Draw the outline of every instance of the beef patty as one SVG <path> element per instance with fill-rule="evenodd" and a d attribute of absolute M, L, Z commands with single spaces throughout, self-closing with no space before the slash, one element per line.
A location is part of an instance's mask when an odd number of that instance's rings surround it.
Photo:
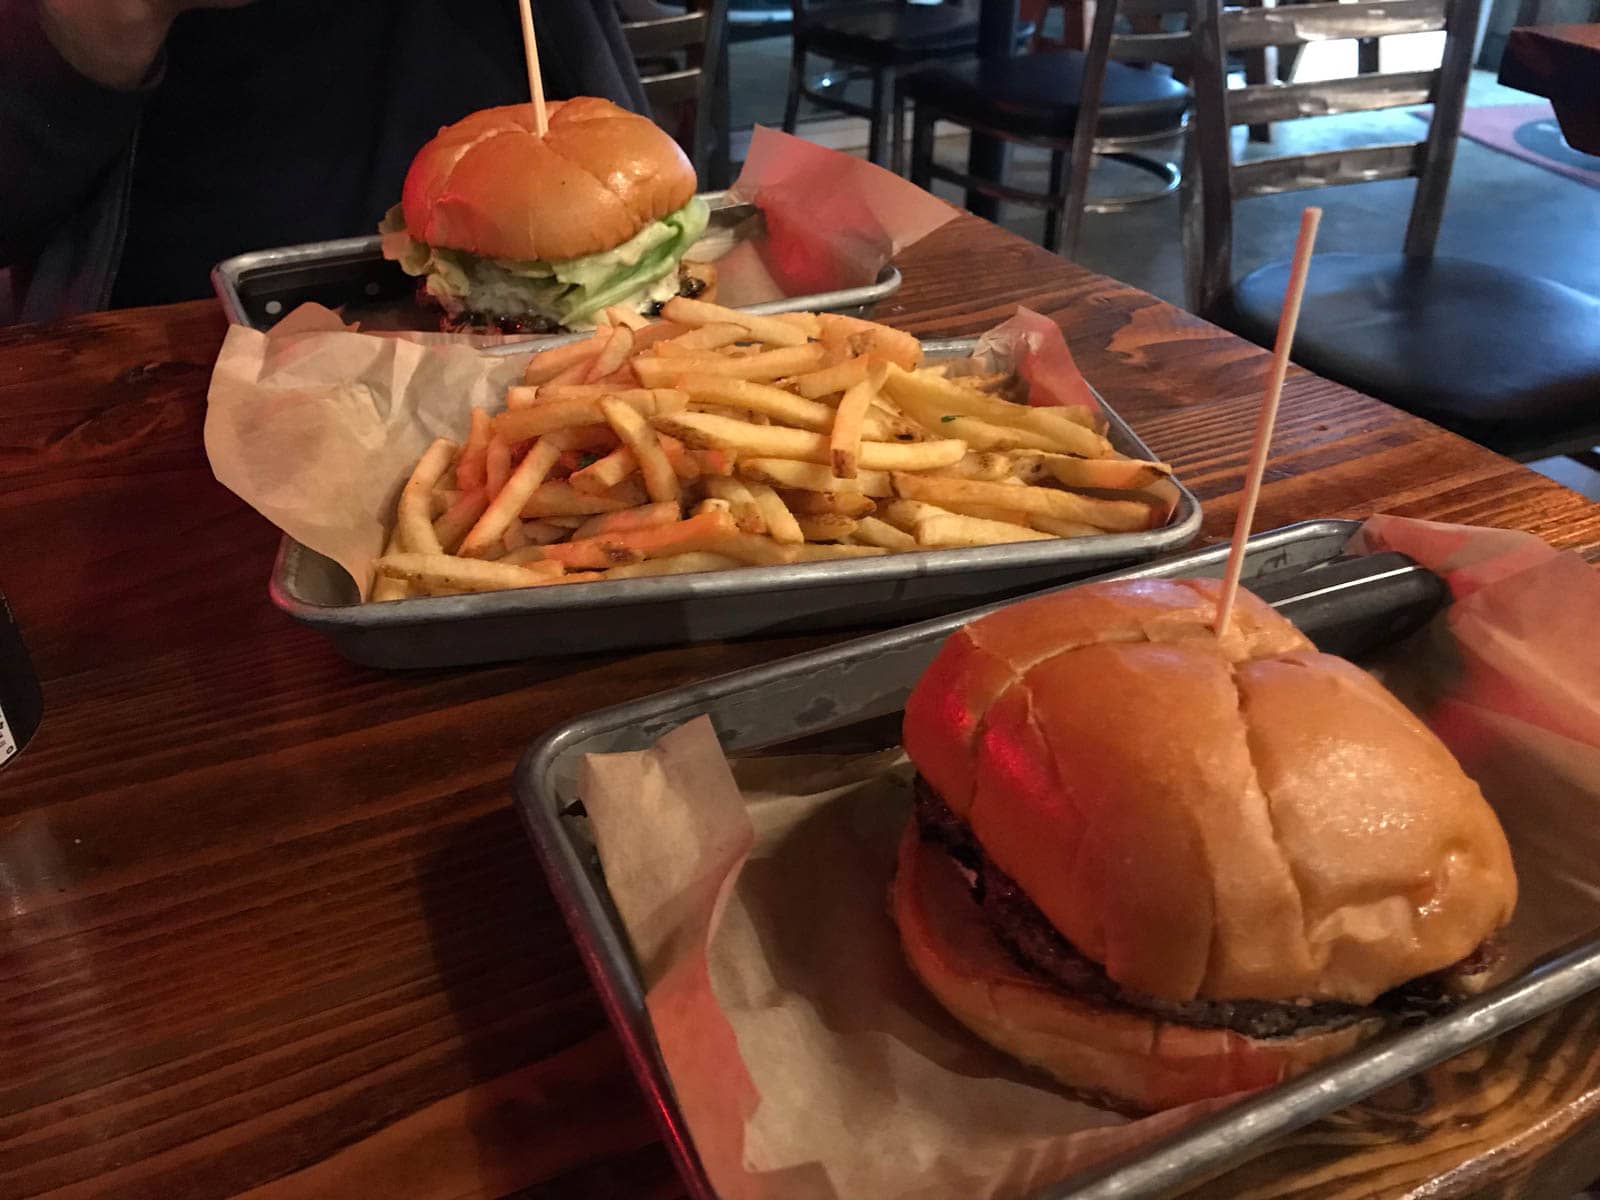
<path fill-rule="evenodd" d="M 1199 1027 L 1229 1029 L 1254 1038 L 1273 1038 L 1334 1029 L 1376 1017 L 1392 1023 L 1410 1023 L 1452 1008 L 1498 960 L 1497 947 L 1486 941 L 1470 957 L 1446 969 L 1403 984 L 1366 1005 L 1327 1001 L 1196 1000 L 1177 1003 L 1126 989 L 1110 979 L 1101 965 L 1080 952 L 1053 926 L 1012 879 L 990 861 L 968 827 L 919 775 L 915 787 L 915 814 L 923 840 L 941 846 L 972 875 L 972 892 L 997 938 L 1018 965 L 1066 991 L 1100 1003 Z"/>

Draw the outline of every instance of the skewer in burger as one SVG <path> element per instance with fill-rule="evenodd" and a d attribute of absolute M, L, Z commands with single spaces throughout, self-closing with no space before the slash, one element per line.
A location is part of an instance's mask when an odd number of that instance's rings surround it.
<path fill-rule="evenodd" d="M 915 815 L 902 840 L 890 904 L 911 967 L 948 1011 L 981 1037 L 1099 1103 L 1128 1111 L 1149 1111 L 1281 1081 L 1403 1020 L 1441 1009 L 1483 986 L 1518 890 L 1508 845 L 1492 810 L 1443 744 L 1371 676 L 1346 661 L 1319 652 L 1272 608 L 1243 592 L 1226 635 L 1212 631 L 1217 585 L 1207 581 L 1125 581 L 1077 588 L 1006 608 L 954 633 L 908 699 L 903 743 L 918 771 Z"/>
<path fill-rule="evenodd" d="M 401 200 L 380 223 L 384 255 L 420 279 L 419 292 L 443 309 L 445 328 L 539 333 L 591 327 L 598 312 L 615 304 L 649 313 L 676 294 L 713 299 L 715 267 L 681 261 L 708 224 L 708 206 L 695 195 L 695 171 L 677 143 L 653 122 L 603 99 L 586 97 L 547 103 L 547 134 L 538 136 L 531 103 L 486 109 L 444 128 L 417 153 L 405 179 Z"/>

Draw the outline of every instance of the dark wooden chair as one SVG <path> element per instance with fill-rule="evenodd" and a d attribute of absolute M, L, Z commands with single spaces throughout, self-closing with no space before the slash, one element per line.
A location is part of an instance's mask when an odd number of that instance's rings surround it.
<path fill-rule="evenodd" d="M 822 4 L 793 0 L 793 46 L 783 130 L 794 133 L 802 101 L 869 121 L 869 160 L 879 165 L 890 165 L 898 172 L 904 113 L 896 98 L 896 82 L 901 73 L 931 61 L 972 56 L 977 47 L 978 21 L 976 10 L 965 3 L 914 4 L 904 0 L 831 0 Z M 846 75 L 865 74 L 871 82 L 870 102 L 864 106 L 844 97 L 844 84 L 832 89 L 813 88 L 807 81 L 808 60 L 813 56 L 828 60 Z M 1031 36 L 1032 26 L 1019 29 L 1019 37 Z"/>
<path fill-rule="evenodd" d="M 1104 0 L 1097 8 L 1087 51 L 1068 50 L 926 68 L 901 79 L 901 102 L 914 104 L 911 179 L 926 189 L 935 178 L 957 184 L 969 191 L 1045 211 L 1044 246 L 1060 251 L 1065 217 L 1067 253 L 1072 254 L 1084 211 L 1117 212 L 1165 195 L 1180 187 L 1184 176 L 1177 164 L 1149 153 L 1149 148 L 1184 140 L 1190 91 L 1174 74 L 1150 65 L 1186 63 L 1192 53 L 1191 31 L 1159 31 L 1161 17 L 1179 12 L 1187 23 L 1190 0 Z M 935 124 L 943 120 L 1005 142 L 1046 148 L 1050 155 L 1046 190 L 1035 191 L 940 164 L 933 158 Z M 1143 193 L 1088 199 L 1088 181 L 1096 156 L 1117 160 L 1153 176 L 1157 185 Z M 1136 28 L 1156 28 L 1158 32 L 1117 33 L 1116 19 L 1131 12 L 1144 20 Z"/>
<path fill-rule="evenodd" d="M 1434 421 L 1514 458 L 1533 459 L 1590 447 L 1600 438 L 1600 300 L 1545 279 L 1482 263 L 1433 255 L 1461 123 L 1480 0 L 1406 0 L 1402 3 L 1318 3 L 1287 9 L 1198 9 L 1194 120 L 1202 182 L 1184 217 L 1190 303 L 1198 313 L 1264 346 L 1271 346 L 1289 270 L 1287 259 L 1260 268 L 1236 281 L 1231 274 L 1234 201 L 1303 189 L 1414 177 L 1418 180 L 1402 252 L 1389 254 L 1319 254 L 1313 259 L 1294 349 L 1295 361 L 1316 372 Z M 1263 84 L 1229 91 L 1221 66 L 1229 50 L 1442 29 L 1447 33 L 1442 66 L 1432 70 L 1296 84 Z M 1433 103 L 1433 116 L 1424 141 L 1234 162 L 1229 131 L 1239 125 L 1422 104 Z"/>
<path fill-rule="evenodd" d="M 657 15 L 623 20 L 623 29 L 656 120 L 680 142 L 693 163 L 703 188 L 712 189 L 726 186 L 730 177 L 728 78 L 726 50 L 727 0 L 691 0 L 675 9 L 664 5 L 650 5 Z"/>

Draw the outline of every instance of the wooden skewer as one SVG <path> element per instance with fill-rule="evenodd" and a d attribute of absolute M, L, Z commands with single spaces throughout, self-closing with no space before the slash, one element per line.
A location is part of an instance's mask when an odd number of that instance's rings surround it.
<path fill-rule="evenodd" d="M 534 109 L 536 132 L 542 138 L 548 130 L 548 121 L 530 0 L 519 0 L 522 33 L 530 92 Z"/>
<path fill-rule="evenodd" d="M 1243 497 L 1237 515 L 1214 627 L 1219 638 L 1226 633 L 1237 593 L 1245 555 L 1246 544 L 1252 525 L 1301 306 L 1314 243 L 1322 214 L 1321 208 L 1309 207 L 1304 211 L 1276 337 L 1271 377 L 1260 411 Z"/>

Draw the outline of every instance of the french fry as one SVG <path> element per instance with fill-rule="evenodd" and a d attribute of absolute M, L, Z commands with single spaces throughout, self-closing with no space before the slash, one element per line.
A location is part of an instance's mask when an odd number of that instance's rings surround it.
<path fill-rule="evenodd" d="M 537 519 L 540 523 L 559 528 L 569 534 L 593 518 L 593 514 L 550 514 Z M 559 488 L 559 484 L 547 485 L 552 489 Z"/>
<path fill-rule="evenodd" d="M 521 527 L 524 535 L 534 546 L 540 546 L 559 540 L 567 535 L 570 531 L 558 525 L 543 520 L 522 520 Z"/>
<path fill-rule="evenodd" d="M 1105 531 L 1095 526 L 1080 522 L 1061 520 L 1037 514 L 1029 514 L 1029 524 L 1035 528 L 1059 538 L 1103 535 Z"/>
<path fill-rule="evenodd" d="M 686 332 L 685 327 L 672 322 L 658 321 L 649 322 L 642 328 L 635 331 L 634 351 L 636 355 L 661 343 L 672 339 Z"/>
<path fill-rule="evenodd" d="M 713 477 L 706 479 L 704 486 L 708 495 L 726 501 L 731 505 L 735 522 L 740 530 L 747 533 L 760 534 L 767 532 L 767 522 L 762 508 L 758 505 L 750 486 L 738 479 L 732 478 Z"/>
<path fill-rule="evenodd" d="M 661 502 L 597 515 L 587 519 L 571 531 L 574 541 L 613 531 L 667 524 L 677 521 L 682 516 L 678 503 Z"/>
<path fill-rule="evenodd" d="M 449 510 L 465 493 L 459 490 L 448 489 L 437 487 L 429 494 L 429 508 L 430 514 L 435 520 Z"/>
<path fill-rule="evenodd" d="M 604 573 L 608 579 L 622 579 L 695 573 L 734 568 L 741 565 L 739 560 L 720 553 L 708 551 L 690 551 L 685 553 L 647 560 L 636 563 L 610 568 Z"/>
<path fill-rule="evenodd" d="M 905 499 L 894 499 L 879 503 L 877 515 L 884 521 L 901 530 L 914 533 L 916 527 L 921 521 L 935 517 L 953 515 L 949 510 L 925 502 Z"/>
<path fill-rule="evenodd" d="M 430 515 L 430 493 L 457 453 L 457 443 L 440 437 L 431 444 L 420 459 L 407 483 L 403 486 L 397 506 L 397 525 L 401 543 L 407 551 L 425 554 L 442 554 L 443 550 L 434 532 Z"/>
<path fill-rule="evenodd" d="M 975 451 L 967 454 L 963 459 L 949 467 L 939 469 L 938 474 L 951 477 L 989 481 L 999 481 L 1012 477 L 1014 472 L 1014 458 L 1006 453 L 991 451 Z"/>
<path fill-rule="evenodd" d="M 832 492 L 784 490 L 778 493 L 786 507 L 796 516 L 817 515 L 835 515 L 856 518 L 872 514 L 876 508 L 874 500 L 860 492 Z"/>
<path fill-rule="evenodd" d="M 857 473 L 867 412 L 886 378 L 886 368 L 881 365 L 870 367 L 867 378 L 849 388 L 845 393 L 835 413 L 830 433 L 831 465 L 835 476 L 842 478 L 854 478 Z"/>
<path fill-rule="evenodd" d="M 666 319 L 690 326 L 703 326 L 711 324 L 732 324 L 747 330 L 752 339 L 776 346 L 802 346 L 808 341 L 806 332 L 790 323 L 680 296 L 669 300 L 662 306 L 662 314 Z"/>
<path fill-rule="evenodd" d="M 490 437 L 491 424 L 489 414 L 484 410 L 474 407 L 470 412 L 469 433 L 456 467 L 456 475 L 459 489 L 466 490 L 482 487 L 484 483 L 485 455 Z"/>
<path fill-rule="evenodd" d="M 842 480 L 834 476 L 830 468 L 822 464 L 785 458 L 763 457 L 751 457 L 738 459 L 736 470 L 743 477 L 780 488 L 817 493 L 844 494 L 857 493 L 871 497 L 891 497 L 895 494 L 887 472 L 859 469 L 855 479 Z"/>
<path fill-rule="evenodd" d="M 495 418 L 495 431 L 508 443 L 514 443 L 562 429 L 585 425 L 606 424 L 599 398 L 572 398 L 541 403 L 532 408 L 504 412 Z M 625 403 L 647 417 L 683 410 L 689 399 L 685 393 L 668 389 L 638 389 L 618 392 L 608 398 Z"/>
<path fill-rule="evenodd" d="M 502 564 L 524 566 L 531 563 L 544 562 L 543 552 L 539 545 L 531 544 L 509 552 L 496 561 Z M 549 573 L 547 568 L 539 568 L 540 573 Z M 532 523 L 524 522 L 524 526 Z"/>
<path fill-rule="evenodd" d="M 369 598 L 370 602 L 381 602 L 406 598 L 410 592 L 410 586 L 406 580 L 382 574 L 375 571 Z M 391 534 L 381 557 L 403 552 L 401 548 L 398 527 Z"/>
<path fill-rule="evenodd" d="M 889 552 L 885 549 L 878 546 L 837 543 L 819 543 L 809 542 L 800 546 L 788 548 L 794 551 L 793 561 L 803 562 L 878 556 Z"/>
<path fill-rule="evenodd" d="M 597 514 L 613 512 L 639 506 L 623 496 L 596 495 L 579 492 L 564 482 L 546 482 L 536 489 L 520 509 L 524 518 L 547 519 L 575 516 L 585 518 Z"/>
<path fill-rule="evenodd" d="M 797 376 L 789 381 L 801 396 L 811 399 L 842 392 L 866 379 L 869 365 L 868 356 L 861 355 L 822 369 Z"/>
<path fill-rule="evenodd" d="M 514 386 L 508 389 L 506 400 L 506 409 L 511 410 L 533 407 L 539 401 L 540 386 Z"/>
<path fill-rule="evenodd" d="M 807 539 L 802 522 L 798 521 L 771 487 L 761 483 L 749 483 L 747 489 L 766 527 L 766 531 L 778 544 L 797 544 Z"/>
<path fill-rule="evenodd" d="M 855 541 L 879 547 L 892 551 L 908 551 L 918 549 L 918 544 L 914 536 L 874 516 L 864 516 L 859 518 L 853 536 Z"/>
<path fill-rule="evenodd" d="M 522 564 L 484 561 L 437 554 L 403 553 L 383 556 L 376 563 L 378 573 L 434 587 L 442 587 L 465 591 L 492 591 L 551 583 L 561 579 L 560 564 L 538 561 Z"/>
<path fill-rule="evenodd" d="M 532 357 L 524 368 L 523 383 L 529 385 L 547 383 L 576 365 L 585 365 L 602 349 L 601 334 L 597 333 L 589 338 L 569 343 L 539 352 Z"/>
<path fill-rule="evenodd" d="M 592 494 L 601 494 L 620 483 L 638 469 L 638 460 L 631 448 L 622 444 L 603 457 L 571 474 L 568 481 L 573 488 L 579 491 Z"/>
<path fill-rule="evenodd" d="M 801 547 L 797 545 L 781 545 L 768 536 L 737 532 L 717 547 L 717 552 L 732 557 L 745 564 L 756 566 L 773 566 L 797 561 Z"/>
<path fill-rule="evenodd" d="M 866 354 L 885 362 L 893 363 L 909 372 L 921 364 L 922 344 L 912 335 L 877 323 L 839 314 L 819 314 L 820 338 L 831 346 L 844 346 L 844 352 L 854 355 Z"/>
<path fill-rule="evenodd" d="M 959 382 L 930 375 L 916 374 L 896 368 L 890 370 L 884 388 L 908 416 L 931 430 L 954 425 L 949 434 L 969 440 L 977 449 L 1005 449 L 1029 447 L 1088 457 L 1108 457 L 1112 452 L 1109 443 L 1094 431 L 1051 409 L 1016 404 L 962 386 Z M 1004 437 L 988 429 L 981 438 L 972 432 L 981 427 L 968 424 L 968 418 L 1012 433 Z"/>
<path fill-rule="evenodd" d="M 827 435 L 779 426 L 761 426 L 709 413 L 681 412 L 655 418 L 656 427 L 693 447 L 707 447 L 755 457 L 787 458 L 820 463 L 830 462 L 831 452 Z M 873 470 L 924 470 L 957 462 L 966 452 L 966 444 L 955 439 L 914 443 L 862 442 L 857 466 Z"/>
<path fill-rule="evenodd" d="M 1170 476 L 1172 470 L 1166 464 L 1129 459 L 1086 459 L 1060 455 L 1023 453 L 1014 456 L 1014 469 L 1019 477 L 1031 484 L 1053 481 L 1065 487 L 1081 487 L 1132 491 L 1154 484 Z"/>
<path fill-rule="evenodd" d="M 769 381 L 813 370 L 822 365 L 826 357 L 826 349 L 817 342 L 765 351 L 742 357 L 706 354 L 685 355 L 676 357 L 643 356 L 635 358 L 633 367 L 645 387 L 673 387 L 675 379 L 688 374 L 712 374 L 755 381 Z"/>
<path fill-rule="evenodd" d="M 607 398 L 600 401 L 601 411 L 617 434 L 634 453 L 639 465 L 639 470 L 651 500 L 658 502 L 677 501 L 682 493 L 677 475 L 662 449 L 653 428 L 640 414 L 621 400 Z"/>
<path fill-rule="evenodd" d="M 458 555 L 470 558 L 484 556 L 522 512 L 524 505 L 545 480 L 564 448 L 559 439 L 543 438 L 523 458 L 462 541 Z"/>
<path fill-rule="evenodd" d="M 595 399 L 615 393 L 618 389 L 597 383 L 545 384 L 534 386 L 514 386 L 508 389 L 508 407 L 529 407 L 558 400 L 585 399 Z M 510 404 L 510 399 L 526 396 L 526 403 Z"/>
<path fill-rule="evenodd" d="M 631 308 L 620 305 L 610 305 L 603 310 L 603 314 L 610 324 L 627 327 L 632 331 L 636 332 L 648 326 L 650 322 L 643 314 Z"/>
<path fill-rule="evenodd" d="M 619 370 L 626 362 L 633 349 L 634 341 L 632 329 L 625 325 L 616 325 L 612 330 L 604 346 L 591 362 L 585 374 L 584 382 L 595 382 Z"/>
<path fill-rule="evenodd" d="M 747 337 L 747 331 L 741 326 L 729 324 L 708 324 L 655 343 L 655 353 L 667 356 L 689 354 L 718 349 L 731 345 Z"/>
<path fill-rule="evenodd" d="M 720 512 L 732 515 L 732 506 L 728 501 L 712 497 L 707 497 L 694 506 L 691 515 L 698 515 L 710 512 Z"/>
<path fill-rule="evenodd" d="M 1136 501 L 1097 499 L 1054 488 L 1008 485 L 1001 483 L 936 478 L 898 471 L 891 478 L 898 496 L 937 504 L 947 500 L 977 504 L 988 504 L 1034 514 L 1094 525 L 1104 530 L 1118 532 L 1142 530 L 1152 527 L 1154 511 L 1150 505 Z"/>
<path fill-rule="evenodd" d="M 967 547 L 1035 540 L 1050 540 L 1053 535 L 1035 530 L 1028 526 L 984 519 L 965 515 L 945 514 L 920 521 L 916 527 L 916 537 L 919 545 L 930 548 L 949 547 Z"/>
<path fill-rule="evenodd" d="M 724 512 L 707 512 L 672 524 L 610 532 L 579 541 L 553 544 L 544 548 L 547 557 L 572 569 L 589 569 L 600 570 L 645 559 L 701 550 L 719 551 L 721 545 L 739 534 L 731 516 Z"/>
<path fill-rule="evenodd" d="M 804 540 L 809 542 L 842 541 L 848 538 L 856 531 L 858 524 L 854 519 L 838 515 L 822 514 L 795 518 Z"/>
<path fill-rule="evenodd" d="M 485 489 L 491 497 L 499 494 L 511 473 L 511 444 L 497 435 L 492 435 L 485 453 Z"/>
<path fill-rule="evenodd" d="M 483 487 L 462 494 L 453 506 L 433 522 L 434 533 L 445 553 L 456 554 L 463 539 L 481 517 L 489 502 L 489 495 Z"/>

